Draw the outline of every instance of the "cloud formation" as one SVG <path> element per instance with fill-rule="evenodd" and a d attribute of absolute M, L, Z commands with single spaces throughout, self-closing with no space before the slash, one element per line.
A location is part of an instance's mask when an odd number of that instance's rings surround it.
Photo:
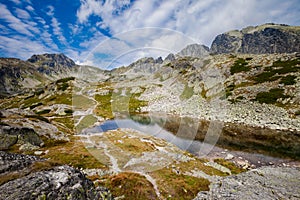
<path fill-rule="evenodd" d="M 142 56 L 166 56 L 168 52 L 176 53 L 190 43 L 199 43 L 210 46 L 215 36 L 219 34 L 230 30 L 272 22 L 294 25 L 300 25 L 300 7 L 299 0 L 261 0 L 204 0 L 122 0 L 118 1 L 112 0 L 65 0 L 66 4 L 61 4 L 56 1 L 22 0 L 9 0 L 0 2 L 0 56 L 15 57 L 26 59 L 34 53 L 64 53 L 76 61 L 83 63 L 94 63 L 99 66 L 105 66 L 112 62 L 121 65 L 129 63 Z M 121 58 L 117 62 L 115 58 Z"/>
<path fill-rule="evenodd" d="M 128 31 L 135 28 L 152 27 L 167 28 L 182 32 L 198 41 L 207 45 L 211 44 L 212 40 L 216 35 L 226 31 L 252 25 L 258 25 L 264 23 L 270 22 L 296 24 L 300 24 L 299 13 L 299 6 L 294 7 L 298 3 L 297 0 L 284 1 L 278 0 L 267 0 L 263 1 L 257 0 L 246 1 L 242 0 L 209 0 L 203 1 L 167 0 L 163 1 L 155 0 L 142 0 L 134 1 L 128 8 L 128 2 L 121 4 L 117 4 L 113 1 L 107 1 L 104 3 L 94 0 L 81 0 L 81 5 L 77 12 L 78 21 L 81 23 L 87 22 L 90 16 L 95 15 L 100 17 L 102 25 L 109 28 L 112 34 Z M 122 10 L 116 15 L 117 10 Z"/>

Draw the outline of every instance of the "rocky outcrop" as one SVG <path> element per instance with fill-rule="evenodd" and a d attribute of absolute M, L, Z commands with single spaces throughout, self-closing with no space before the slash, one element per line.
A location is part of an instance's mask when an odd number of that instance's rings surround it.
<path fill-rule="evenodd" d="M 241 30 L 240 31 L 236 30 L 221 34 L 216 37 L 211 46 L 211 52 L 218 54 L 229 53 L 264 54 L 281 53 L 285 53 L 300 52 L 300 27 L 284 25 L 270 24 L 264 24 L 264 25 L 253 27 L 248 27 Z"/>
<path fill-rule="evenodd" d="M 203 57 L 208 55 L 209 53 L 209 48 L 207 46 L 198 44 L 191 44 L 189 45 L 180 51 L 177 55 L 181 57 L 189 56 L 190 57 Z"/>
<path fill-rule="evenodd" d="M 210 192 L 200 192 L 195 200 L 206 199 L 228 199 L 232 200 L 239 199 L 259 200 L 264 199 L 300 199 L 299 183 L 300 184 L 300 168 L 274 167 L 263 167 L 258 169 L 257 169 L 244 173 L 234 176 L 230 176 L 215 182 L 210 185 Z"/>
<path fill-rule="evenodd" d="M 169 54 L 168 55 L 165 59 L 165 61 L 174 61 L 175 59 L 175 58 L 174 54 L 171 53 Z"/>
<path fill-rule="evenodd" d="M 43 141 L 40 139 L 38 135 L 33 129 L 25 127 L 18 127 L 4 126 L 0 126 L 0 150 L 4 150 L 7 149 L 17 143 L 24 144 L 29 144 L 35 146 L 41 146 L 43 145 Z"/>
<path fill-rule="evenodd" d="M 10 172 L 18 171 L 23 170 L 23 169 L 28 167 L 35 162 L 43 160 L 39 158 L 34 156 L 19 154 L 8 153 L 3 151 L 0 151 L 0 175 L 6 174 Z"/>
<path fill-rule="evenodd" d="M 32 199 L 71 199 L 75 200 L 82 199 L 113 199 L 111 195 L 107 189 L 100 187 L 95 187 L 92 181 L 86 178 L 84 174 L 78 170 L 68 166 L 58 166 L 47 169 L 43 169 L 39 171 L 39 169 L 34 169 L 37 171 L 30 171 L 32 164 L 44 161 L 34 156 L 15 154 L 0 152 L 0 176 L 3 180 L 14 175 L 19 174 L 18 178 L 6 182 L 1 180 L 2 184 L 0 187 L 0 199 L 3 200 Z M 27 170 L 27 173 L 21 173 Z"/>

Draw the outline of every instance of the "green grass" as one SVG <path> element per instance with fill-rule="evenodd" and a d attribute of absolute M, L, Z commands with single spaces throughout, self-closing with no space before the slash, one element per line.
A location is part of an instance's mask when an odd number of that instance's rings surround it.
<path fill-rule="evenodd" d="M 47 158 L 48 158 L 52 161 L 61 164 L 65 164 L 73 166 L 78 168 L 89 169 L 98 168 L 102 169 L 107 167 L 104 165 L 96 158 L 91 154 L 80 140 L 79 138 L 75 138 L 71 137 L 69 142 L 45 141 L 45 147 L 40 150 L 49 150 L 48 154 L 42 156 L 42 157 Z"/>
<path fill-rule="evenodd" d="M 56 117 L 58 118 L 54 118 L 50 121 L 52 122 L 59 123 L 57 124 L 62 124 L 63 126 L 64 127 L 57 126 L 59 130 L 64 132 L 69 131 L 67 132 L 73 133 L 74 127 L 74 121 L 73 117 Z M 67 131 L 66 129 L 67 127 Z"/>
<path fill-rule="evenodd" d="M 98 95 L 100 94 L 95 95 L 95 100 L 99 103 L 95 110 L 96 115 L 101 116 L 105 118 L 112 119 L 113 117 L 112 108 L 111 106 L 112 92 L 107 93 L 109 94 L 103 95 Z"/>
<path fill-rule="evenodd" d="M 97 118 L 96 118 L 92 115 L 88 115 L 84 117 L 80 122 L 76 128 L 77 133 L 79 133 L 84 129 L 89 127 L 93 125 L 97 122 Z"/>
<path fill-rule="evenodd" d="M 73 106 L 77 109 L 83 109 L 85 110 L 90 108 L 95 105 L 95 102 L 92 100 L 84 96 L 80 95 L 74 95 L 72 99 Z"/>
<path fill-rule="evenodd" d="M 273 88 L 268 92 L 264 92 L 258 93 L 255 100 L 259 102 L 260 103 L 272 104 L 276 103 L 279 98 L 288 98 L 289 96 L 284 95 L 284 89 L 277 88 Z"/>
<path fill-rule="evenodd" d="M 170 168 L 163 168 L 163 169 L 155 171 L 151 173 L 151 176 L 156 179 L 157 184 L 161 194 L 165 199 L 194 199 L 197 195 L 199 191 L 208 191 L 210 182 L 206 179 L 202 178 L 198 178 L 173 172 Z M 171 198 L 168 198 L 170 194 Z"/>
<path fill-rule="evenodd" d="M 115 116 L 113 116 L 113 111 L 118 112 L 129 112 L 129 114 L 133 114 L 138 113 L 141 111 L 141 107 L 148 105 L 148 101 L 143 101 L 138 99 L 141 94 L 142 93 L 131 94 L 129 93 L 125 96 L 120 95 L 120 93 L 112 93 L 112 91 L 105 95 L 96 95 L 94 100 L 98 101 L 99 104 L 95 110 L 96 115 L 111 119 Z"/>
<path fill-rule="evenodd" d="M 225 160 L 226 159 L 214 159 L 214 163 L 215 162 L 229 169 L 230 169 L 231 173 L 234 174 L 238 174 L 246 171 L 248 171 L 244 169 L 237 166 L 233 163 Z"/>
<path fill-rule="evenodd" d="M 129 172 L 123 172 L 109 177 L 105 180 L 103 186 L 107 187 L 110 190 L 114 197 L 123 196 L 124 194 L 124 200 L 132 200 L 130 199 L 139 200 L 151 200 L 158 199 L 152 184 L 148 181 L 145 177 L 135 173 Z"/>
<path fill-rule="evenodd" d="M 194 93 L 193 87 L 189 87 L 186 83 L 183 91 L 181 95 L 180 96 L 180 100 L 186 100 L 192 97 Z"/>
<path fill-rule="evenodd" d="M 243 72 L 251 71 L 249 70 L 251 69 L 248 65 L 247 67 L 248 63 L 244 60 L 246 59 L 240 58 L 238 58 L 232 66 L 231 65 L 230 71 L 232 75 L 236 73 Z"/>

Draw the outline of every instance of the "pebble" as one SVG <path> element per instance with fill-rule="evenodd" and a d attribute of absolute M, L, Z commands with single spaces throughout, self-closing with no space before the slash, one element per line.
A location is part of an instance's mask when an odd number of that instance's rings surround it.
<path fill-rule="evenodd" d="M 230 160 L 234 158 L 235 157 L 231 154 L 227 154 L 225 158 L 225 160 Z"/>
<path fill-rule="evenodd" d="M 35 151 L 34 154 L 38 156 L 42 155 L 44 152 L 42 151 Z"/>

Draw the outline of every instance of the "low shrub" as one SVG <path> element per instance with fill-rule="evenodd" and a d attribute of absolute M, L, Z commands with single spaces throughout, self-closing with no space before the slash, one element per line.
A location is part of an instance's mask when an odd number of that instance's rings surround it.
<path fill-rule="evenodd" d="M 283 94 L 284 93 L 284 89 L 276 88 L 271 89 L 269 92 L 264 92 L 258 93 L 255 100 L 259 102 L 260 103 L 272 104 L 276 103 L 279 98 L 286 98 L 290 97 Z"/>

